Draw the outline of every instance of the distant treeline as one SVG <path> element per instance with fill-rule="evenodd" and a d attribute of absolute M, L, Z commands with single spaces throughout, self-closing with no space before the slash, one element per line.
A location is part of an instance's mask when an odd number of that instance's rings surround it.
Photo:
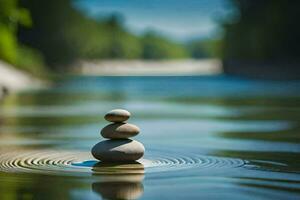
<path fill-rule="evenodd" d="M 232 6 L 236 11 L 224 24 L 223 55 L 224 59 L 247 60 L 295 60 L 299 61 L 300 57 L 300 28 L 299 24 L 300 14 L 300 1 L 290 0 L 231 0 Z"/>
<path fill-rule="evenodd" d="M 117 14 L 97 19 L 87 17 L 82 13 L 72 6 L 72 0 L 53 0 L 49 1 L 33 0 L 1 0 L 0 5 L 0 58 L 22 68 L 35 72 L 39 72 L 45 66 L 53 70 L 64 70 L 66 66 L 79 59 L 167 59 L 193 57 L 207 57 L 212 56 L 210 46 L 210 42 L 201 42 L 185 44 L 180 44 L 159 35 L 154 32 L 148 32 L 140 36 L 135 35 L 127 31 L 123 25 L 123 18 Z"/>
<path fill-rule="evenodd" d="M 225 73 L 233 74 L 239 76 L 243 76 L 267 79 L 300 79 L 300 28 L 299 24 L 300 14 L 300 1 L 290 0 L 231 0 L 233 7 L 236 11 L 224 24 L 224 35 L 222 45 L 223 69 Z"/>
<path fill-rule="evenodd" d="M 45 70 L 63 70 L 72 63 L 80 59 L 170 59 L 191 57 L 195 58 L 214 57 L 221 57 L 225 60 L 260 61 L 270 60 L 293 61 L 299 61 L 300 49 L 300 26 L 298 25 L 300 1 L 285 0 L 227 0 L 232 3 L 233 15 L 224 18 L 219 24 L 223 25 L 224 37 L 218 40 L 195 40 L 184 44 L 175 42 L 154 32 L 149 32 L 138 36 L 131 33 L 124 27 L 123 18 L 117 14 L 97 19 L 88 17 L 74 7 L 71 0 L 50 0 L 46 1 L 36 0 L 0 0 L 0 59 L 13 64 L 18 67 L 31 71 L 37 74 Z"/>

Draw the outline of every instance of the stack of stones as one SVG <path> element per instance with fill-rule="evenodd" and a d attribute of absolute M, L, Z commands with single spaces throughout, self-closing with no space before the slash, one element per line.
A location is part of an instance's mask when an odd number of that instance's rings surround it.
<path fill-rule="evenodd" d="M 131 115 L 128 111 L 121 109 L 110 110 L 104 117 L 107 121 L 112 122 L 112 123 L 104 127 L 101 131 L 101 136 L 109 140 L 105 140 L 98 143 L 93 147 L 91 152 L 94 157 L 99 160 L 105 162 L 133 162 L 141 158 L 144 154 L 145 149 L 143 145 L 139 142 L 134 140 L 128 139 L 135 136 L 139 134 L 140 130 L 137 126 L 124 122 L 129 119 Z"/>

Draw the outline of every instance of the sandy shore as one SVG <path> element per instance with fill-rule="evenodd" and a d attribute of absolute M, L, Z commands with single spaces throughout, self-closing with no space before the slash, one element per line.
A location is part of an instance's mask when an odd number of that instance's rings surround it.
<path fill-rule="evenodd" d="M 27 73 L 20 70 L 15 69 L 13 66 L 2 61 L 0 61 L 0 99 L 9 93 L 27 89 L 36 88 L 41 88 L 44 83 L 36 78 Z"/>
<path fill-rule="evenodd" d="M 205 59 L 199 60 L 187 59 L 185 60 L 175 60 L 155 61 L 133 60 L 111 60 L 81 61 L 73 67 L 73 72 L 80 74 L 86 75 L 105 76 L 128 76 L 141 75 L 145 76 L 168 75 L 196 75 L 213 74 L 217 74 L 222 73 L 221 61 L 217 59 Z"/>

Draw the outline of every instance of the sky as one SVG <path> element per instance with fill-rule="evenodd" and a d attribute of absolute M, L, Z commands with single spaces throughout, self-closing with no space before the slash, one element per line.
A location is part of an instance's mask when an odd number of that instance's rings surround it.
<path fill-rule="evenodd" d="M 198 38 L 207 38 L 216 37 L 221 31 L 218 20 L 222 19 L 231 11 L 227 0 L 75 0 L 74 5 L 89 16 L 93 17 L 106 16 L 115 13 L 121 14 L 125 20 L 125 27 L 135 34 L 141 34 L 147 31 L 151 30 L 176 40 L 181 41 Z"/>

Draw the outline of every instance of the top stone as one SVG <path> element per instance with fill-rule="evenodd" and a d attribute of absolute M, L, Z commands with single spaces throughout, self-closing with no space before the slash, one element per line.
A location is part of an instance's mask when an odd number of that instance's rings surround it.
<path fill-rule="evenodd" d="M 112 122 L 123 122 L 129 119 L 131 115 L 127 110 L 121 109 L 116 109 L 109 111 L 104 117 L 107 121 Z"/>

